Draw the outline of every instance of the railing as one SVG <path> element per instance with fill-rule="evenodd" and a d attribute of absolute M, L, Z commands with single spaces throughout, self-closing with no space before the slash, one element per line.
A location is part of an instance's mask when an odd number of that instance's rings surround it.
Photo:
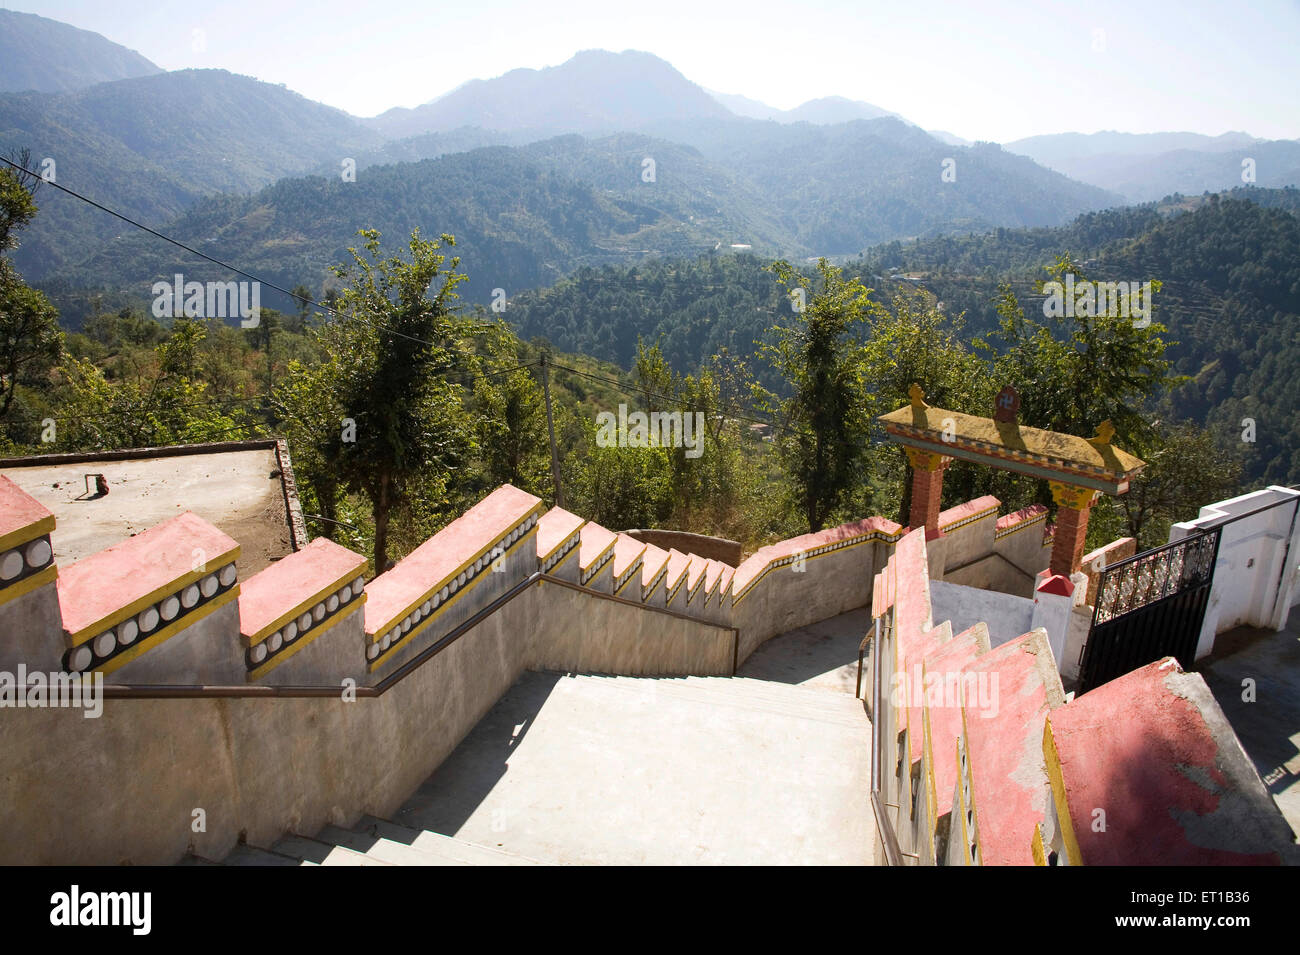
<path fill-rule="evenodd" d="M 882 717 L 881 703 L 882 659 L 884 648 L 883 635 L 887 632 L 892 645 L 892 608 L 887 614 L 890 621 L 888 626 L 881 625 L 884 617 L 875 617 L 872 653 L 872 699 L 871 712 L 872 730 L 871 785 L 870 798 L 887 865 L 894 866 L 903 866 L 903 855 L 887 811 L 887 805 L 881 789 L 883 774 L 883 755 L 881 741 L 890 731 L 888 717 Z M 861 667 L 861 648 L 858 666 Z"/>
<path fill-rule="evenodd" d="M 1078 690 L 1081 694 L 1139 666 L 1166 655 L 1174 655 L 1185 669 L 1192 670 L 1205 613 L 1211 597 L 1223 528 L 1283 506 L 1294 507 L 1281 573 L 1286 574 L 1300 498 L 1288 497 L 1237 513 L 1188 523 L 1196 530 L 1182 539 L 1142 552 L 1103 569 L 1098 577 L 1091 626 L 1079 656 Z M 1283 590 L 1280 579 L 1275 604 Z"/>
<path fill-rule="evenodd" d="M 1220 524 L 1173 543 L 1135 555 L 1106 568 L 1099 576 L 1090 630 L 1080 654 L 1078 692 L 1082 694 L 1136 668 L 1166 656 L 1175 656 L 1184 668 L 1191 670 L 1213 578 L 1221 534 Z"/>

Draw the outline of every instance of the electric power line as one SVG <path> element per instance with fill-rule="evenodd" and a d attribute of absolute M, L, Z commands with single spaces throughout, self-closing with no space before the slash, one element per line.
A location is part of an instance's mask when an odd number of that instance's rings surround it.
<path fill-rule="evenodd" d="M 172 237 L 168 236 L 55 181 L 45 179 L 34 172 L 4 156 L 0 156 L 0 161 L 69 195 L 171 244 L 222 268 L 280 292 L 296 301 L 322 310 L 337 319 L 342 317 L 336 309 L 300 295 L 237 267 L 224 262 Z M 438 344 L 366 320 L 354 315 L 355 320 L 379 331 L 432 347 L 439 347 Z"/>

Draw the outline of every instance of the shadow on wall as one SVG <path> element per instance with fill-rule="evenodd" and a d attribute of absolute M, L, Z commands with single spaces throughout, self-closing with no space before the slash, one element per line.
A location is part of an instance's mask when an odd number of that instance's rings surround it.
<path fill-rule="evenodd" d="M 845 681 L 845 688 L 851 692 L 856 674 L 859 648 L 864 637 L 874 627 L 870 608 L 860 608 L 786 633 L 762 644 L 739 669 L 737 676 L 794 685 L 807 683 L 817 678 L 824 678 L 836 671 L 847 668 L 852 671 Z"/>
<path fill-rule="evenodd" d="M 399 813 L 393 815 L 393 821 L 411 827 L 454 836 L 507 774 L 511 755 L 518 749 L 559 681 L 566 677 L 557 673 L 534 673 L 530 678 L 516 682 L 443 763 L 420 787 Z"/>
<path fill-rule="evenodd" d="M 667 529 L 633 529 L 622 532 L 642 543 L 652 544 L 665 550 L 675 549 L 687 553 L 695 554 L 706 559 L 718 560 L 734 568 L 739 566 L 742 560 L 743 550 L 741 543 L 732 540 Z"/>

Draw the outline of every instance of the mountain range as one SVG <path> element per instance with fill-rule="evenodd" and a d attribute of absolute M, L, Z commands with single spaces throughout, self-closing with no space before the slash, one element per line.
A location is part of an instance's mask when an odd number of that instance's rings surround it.
<path fill-rule="evenodd" d="M 1300 181 L 1299 143 L 1264 143 L 1239 133 L 1213 139 L 1187 134 L 1036 137 L 1003 147 L 926 131 L 873 104 L 829 96 L 783 112 L 744 97 L 708 92 L 650 52 L 585 50 L 559 66 L 470 81 L 422 106 L 360 119 L 281 87 L 221 70 L 164 71 L 105 39 L 43 18 L 5 13 L 4 49 L 28 52 L 0 70 L 0 154 L 29 149 L 34 163 L 53 158 L 58 183 L 250 270 L 319 288 L 361 227 L 380 227 L 395 243 L 417 225 L 427 233 L 450 231 L 463 240 L 469 297 L 553 282 L 579 267 L 737 247 L 772 257 L 850 257 L 879 242 L 1017 227 L 1052 227 L 1172 183 L 1191 193 L 1241 184 L 1241 151 L 1252 153 L 1261 186 Z M 27 279 L 61 290 L 83 287 L 134 289 L 181 268 L 198 268 L 188 256 L 51 187 L 38 194 L 41 211 L 14 257 Z M 20 65 L 39 55 L 58 84 L 41 88 Z"/>
<path fill-rule="evenodd" d="M 62 92 L 114 80 L 152 75 L 162 72 L 160 68 L 138 53 L 108 40 L 101 35 L 33 14 L 0 9 L 0 92 L 31 90 L 45 92 Z"/>
<path fill-rule="evenodd" d="M 1087 135 L 1076 133 L 1036 136 L 1008 143 L 1005 148 L 1077 180 L 1117 193 L 1130 202 L 1154 201 L 1172 193 L 1196 194 L 1248 184 L 1278 188 L 1300 183 L 1300 140 L 1265 141 L 1239 131 L 1212 137 L 1189 132 L 1134 134 L 1109 131 Z"/>

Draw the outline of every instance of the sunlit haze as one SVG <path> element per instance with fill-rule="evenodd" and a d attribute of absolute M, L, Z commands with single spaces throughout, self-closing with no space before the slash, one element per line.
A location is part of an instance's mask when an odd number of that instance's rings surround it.
<path fill-rule="evenodd" d="M 1296 90 L 1300 88 L 1300 3 L 1271 0 L 1250 5 L 1162 0 L 1134 4 L 1104 0 L 1080 6 L 1000 0 L 976 3 L 893 3 L 823 0 L 785 5 L 764 0 L 703 4 L 670 0 L 625 5 L 596 0 L 538 3 L 486 0 L 462 4 L 368 4 L 339 0 L 306 3 L 61 0 L 8 4 L 102 34 L 168 69 L 220 68 L 274 82 L 362 117 L 426 102 L 473 78 L 492 78 L 512 69 L 557 66 L 581 49 L 646 50 L 674 64 L 688 79 L 714 91 L 742 94 L 782 109 L 829 94 L 870 102 L 928 128 L 968 138 L 1006 142 L 1031 135 L 1071 131 L 1190 131 L 1214 135 L 1237 129 L 1265 138 L 1300 138 Z"/>

